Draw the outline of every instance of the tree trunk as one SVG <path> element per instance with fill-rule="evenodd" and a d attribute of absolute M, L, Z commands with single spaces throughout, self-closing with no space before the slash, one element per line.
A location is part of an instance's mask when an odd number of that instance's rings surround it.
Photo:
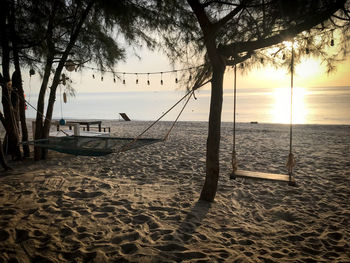
<path fill-rule="evenodd" d="M 221 126 L 221 117 L 223 97 L 223 80 L 225 67 L 219 66 L 217 67 L 213 67 L 211 94 L 209 121 L 207 144 L 206 161 L 206 177 L 204 185 L 199 199 L 211 202 L 214 201 L 217 189 L 219 174 L 219 153 Z"/>
<path fill-rule="evenodd" d="M 8 140 L 6 141 L 7 145 L 8 153 L 20 160 L 22 156 L 19 145 L 19 133 L 11 101 L 11 89 L 9 84 L 10 82 L 9 63 L 10 65 L 10 51 L 9 47 L 7 27 L 6 20 L 8 17 L 8 6 L 6 2 L 2 2 L 0 8 L 0 21 L 2 56 L 2 64 L 3 78 L 1 75 L 2 97 L 2 101 L 5 120 L 5 127 Z"/>
<path fill-rule="evenodd" d="M 5 156 L 3 152 L 3 146 L 0 138 L 0 162 L 2 166 L 5 170 L 9 170 L 10 168 L 7 164 Z M 5 120 L 3 115 L 1 111 L 0 112 L 0 120 L 3 125 L 5 125 Z"/>
<path fill-rule="evenodd" d="M 0 161 L 1 165 L 4 169 L 5 171 L 10 169 L 9 168 L 9 167 L 6 162 L 5 156 L 3 152 L 1 138 L 0 140 Z"/>
<path fill-rule="evenodd" d="M 37 106 L 37 110 L 35 128 L 35 134 L 34 139 L 37 140 L 42 138 L 43 130 L 43 115 L 44 109 L 45 95 L 48 84 L 52 66 L 53 61 L 54 57 L 53 55 L 48 55 L 48 56 L 45 67 L 43 79 L 40 90 L 38 98 Z M 41 158 L 41 148 L 37 147 L 34 147 L 34 159 L 36 160 L 40 160 Z"/>
<path fill-rule="evenodd" d="M 25 103 L 24 92 L 22 83 L 21 70 L 20 66 L 18 50 L 17 45 L 15 25 L 15 9 L 13 1 L 11 4 L 11 17 L 9 21 L 10 22 L 11 38 L 13 54 L 13 58 L 14 62 L 15 72 L 12 77 L 13 85 L 16 89 L 17 88 L 19 100 L 19 116 L 21 125 L 22 137 L 22 141 L 28 141 L 28 131 L 26 123 L 25 108 Z M 29 145 L 23 143 L 23 149 L 24 157 L 29 157 L 30 154 Z"/>
<path fill-rule="evenodd" d="M 206 46 L 208 58 L 212 68 L 211 93 L 208 133 L 206 159 L 206 179 L 200 196 L 200 200 L 208 201 L 210 202 L 214 201 L 217 189 L 219 174 L 219 155 L 221 124 L 221 119 L 223 96 L 223 78 L 226 66 L 225 60 L 218 52 L 215 39 L 216 33 L 216 28 L 214 24 L 212 24 L 206 13 L 202 4 L 197 0 L 187 0 L 197 18 L 203 33 L 205 46 Z"/>
<path fill-rule="evenodd" d="M 43 128 L 42 134 L 42 138 L 47 138 L 49 134 L 54 105 L 56 98 L 56 91 L 60 81 L 61 77 L 61 73 L 69 55 L 69 54 L 74 46 L 83 25 L 85 21 L 95 2 L 95 0 L 90 0 L 79 18 L 73 31 L 70 37 L 70 39 L 57 67 L 55 73 L 50 90 L 50 94 L 46 113 L 46 117 Z M 45 155 L 46 151 L 43 151 L 44 155 Z"/>

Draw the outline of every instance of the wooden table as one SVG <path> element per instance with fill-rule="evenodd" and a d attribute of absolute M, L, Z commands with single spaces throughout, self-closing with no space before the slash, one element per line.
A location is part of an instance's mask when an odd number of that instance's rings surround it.
<path fill-rule="evenodd" d="M 89 131 L 90 131 L 90 126 L 93 125 L 97 125 L 98 127 L 98 131 L 101 132 L 102 121 L 67 121 L 65 125 L 65 126 L 69 126 L 70 131 L 71 130 L 73 125 L 73 127 L 77 124 L 86 126 L 86 130 Z M 59 131 L 59 128 L 60 124 L 58 123 L 56 123 L 57 127 L 57 131 Z"/>
<path fill-rule="evenodd" d="M 70 123 L 75 124 L 84 125 L 86 126 L 86 130 L 89 131 L 90 131 L 90 125 L 97 125 L 98 127 L 98 131 L 101 132 L 102 121 L 68 121 L 67 124 L 68 126 Z"/>

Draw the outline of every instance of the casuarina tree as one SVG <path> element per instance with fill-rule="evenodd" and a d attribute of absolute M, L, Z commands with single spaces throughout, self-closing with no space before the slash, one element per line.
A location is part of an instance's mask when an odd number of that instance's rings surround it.
<path fill-rule="evenodd" d="M 284 49 L 288 46 L 286 42 L 294 42 L 296 49 L 296 63 L 302 55 L 320 57 L 327 65 L 330 70 L 334 67 L 334 63 L 344 58 L 348 50 L 349 31 L 349 1 L 343 0 L 231 0 L 224 1 L 206 0 L 192 0 L 170 1 L 156 1 L 159 12 L 159 21 L 163 20 L 163 25 L 158 26 L 161 33 L 162 31 L 163 45 L 171 58 L 176 61 L 180 57 L 185 60 L 206 65 L 200 68 L 203 83 L 210 80 L 211 84 L 211 92 L 206 159 L 206 179 L 200 196 L 200 200 L 213 201 L 217 190 L 219 174 L 219 155 L 221 116 L 222 110 L 224 73 L 228 68 L 243 62 L 245 67 L 254 64 L 271 62 L 283 64 Z M 340 39 L 339 52 L 329 53 L 326 48 L 335 43 L 333 39 L 336 35 Z"/>

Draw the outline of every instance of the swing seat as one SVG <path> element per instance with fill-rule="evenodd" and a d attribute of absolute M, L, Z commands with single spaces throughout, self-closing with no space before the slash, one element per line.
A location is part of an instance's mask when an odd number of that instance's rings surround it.
<path fill-rule="evenodd" d="M 295 182 L 292 180 L 290 180 L 290 176 L 286 174 L 279 174 L 269 173 L 259 172 L 240 170 L 238 170 L 231 174 L 230 178 L 233 179 L 236 177 L 242 177 L 255 179 L 270 180 L 281 181 L 293 183 Z"/>

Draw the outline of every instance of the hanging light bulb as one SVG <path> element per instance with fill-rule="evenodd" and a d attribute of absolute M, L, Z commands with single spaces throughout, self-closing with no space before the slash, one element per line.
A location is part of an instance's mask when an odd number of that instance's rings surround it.
<path fill-rule="evenodd" d="M 32 67 L 29 71 L 30 78 L 32 75 L 35 75 L 35 71 Z"/>
<path fill-rule="evenodd" d="M 95 79 L 95 75 L 93 73 L 92 75 L 93 79 Z"/>
<path fill-rule="evenodd" d="M 74 62 L 70 59 L 68 59 L 65 64 L 65 66 L 66 70 L 70 72 L 74 71 L 76 66 Z"/>
<path fill-rule="evenodd" d="M 138 78 L 138 74 L 136 72 L 136 83 L 137 85 L 139 81 Z"/>
<path fill-rule="evenodd" d="M 162 76 L 163 72 L 161 72 L 161 79 L 160 84 L 163 85 L 163 81 Z"/>
<path fill-rule="evenodd" d="M 147 86 L 148 85 L 150 85 L 149 74 L 148 72 Z"/>
<path fill-rule="evenodd" d="M 123 73 L 123 84 L 126 84 L 125 77 L 125 73 Z"/>
<path fill-rule="evenodd" d="M 103 81 L 103 76 L 101 76 L 101 81 Z"/>
<path fill-rule="evenodd" d="M 61 75 L 62 84 L 65 86 L 66 84 L 66 77 L 64 73 Z"/>
<path fill-rule="evenodd" d="M 114 74 L 113 76 L 113 80 L 115 84 L 116 83 L 116 79 Z"/>

